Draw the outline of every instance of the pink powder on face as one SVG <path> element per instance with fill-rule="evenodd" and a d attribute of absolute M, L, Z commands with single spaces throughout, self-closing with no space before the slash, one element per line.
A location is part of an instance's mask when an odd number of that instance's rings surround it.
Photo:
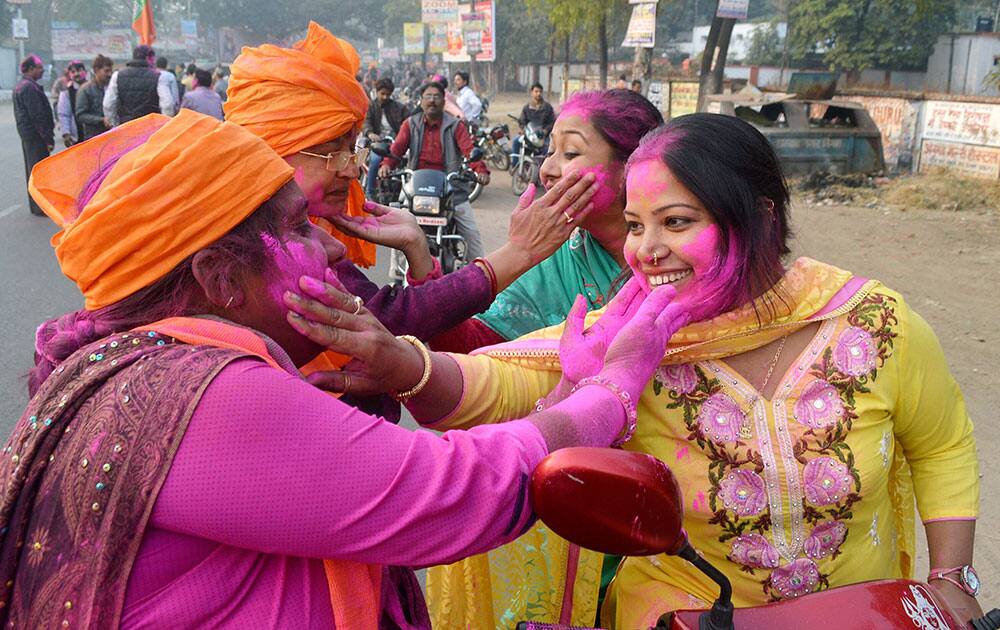
<path fill-rule="evenodd" d="M 283 244 L 271 234 L 261 233 L 261 238 L 272 261 L 271 271 L 268 275 L 268 290 L 269 298 L 281 308 L 283 313 L 288 310 L 284 303 L 283 295 L 287 291 L 299 292 L 298 282 L 300 277 L 304 275 L 319 279 L 323 279 L 326 268 L 326 262 L 305 244 L 295 241 L 290 241 Z"/>
<path fill-rule="evenodd" d="M 611 207 L 618 198 L 621 192 L 620 176 L 621 166 L 616 164 L 609 166 L 602 164 L 580 168 L 581 177 L 589 173 L 594 173 L 598 189 L 590 200 L 594 205 L 593 213 L 597 214 Z"/>
<path fill-rule="evenodd" d="M 737 283 L 744 258 L 741 253 L 742 249 L 734 235 L 730 234 L 726 256 L 721 255 L 722 236 L 718 226 L 713 224 L 702 230 L 692 242 L 682 248 L 683 253 L 691 262 L 694 274 L 683 287 L 678 298 L 687 305 L 693 321 L 710 319 L 731 308 L 742 300 L 740 294 L 743 290 Z"/>
<path fill-rule="evenodd" d="M 657 198 L 667 192 L 668 184 L 658 171 L 661 166 L 657 160 L 647 160 L 631 166 L 627 170 L 626 187 L 629 196 L 644 204 L 652 204 L 656 202 Z"/>

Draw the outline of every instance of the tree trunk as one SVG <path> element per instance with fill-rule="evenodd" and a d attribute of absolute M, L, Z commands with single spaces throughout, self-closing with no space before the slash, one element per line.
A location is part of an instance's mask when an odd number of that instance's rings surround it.
<path fill-rule="evenodd" d="M 564 46 L 564 58 L 562 82 L 563 84 L 561 93 L 568 97 L 568 84 L 570 68 L 570 35 L 568 32 L 565 37 Z"/>
<path fill-rule="evenodd" d="M 700 73 L 698 104 L 697 111 L 704 111 L 706 95 L 721 93 L 724 69 L 735 19 L 714 17 L 710 29 L 703 55 Z"/>
<path fill-rule="evenodd" d="M 552 100 L 553 93 L 552 92 L 552 83 L 556 43 L 554 35 L 550 41 L 549 58 L 547 84 L 546 95 L 547 100 Z"/>
<path fill-rule="evenodd" d="M 608 59 L 609 55 L 608 46 L 607 19 L 607 11 L 602 9 L 598 25 L 599 33 L 600 83 L 603 89 L 608 89 Z"/>

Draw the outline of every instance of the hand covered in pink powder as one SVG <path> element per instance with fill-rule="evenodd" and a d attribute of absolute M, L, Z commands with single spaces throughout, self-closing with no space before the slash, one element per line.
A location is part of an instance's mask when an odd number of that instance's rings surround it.
<path fill-rule="evenodd" d="M 638 281 L 634 278 L 629 280 L 613 299 L 598 321 L 584 331 L 585 320 L 587 312 L 587 302 L 583 296 L 578 296 L 567 318 L 566 325 L 560 341 L 559 355 L 564 380 L 568 381 L 571 387 L 584 378 L 597 375 L 604 366 L 605 355 L 611 342 L 623 327 L 634 315 L 643 302 L 643 295 Z"/>
<path fill-rule="evenodd" d="M 419 245 L 426 245 L 426 238 L 412 214 L 406 210 L 384 206 L 367 200 L 363 207 L 368 216 L 360 217 L 343 214 L 327 217 L 337 228 L 347 234 L 381 245 L 404 251 Z"/>
<path fill-rule="evenodd" d="M 673 286 L 665 285 L 655 289 L 647 295 L 632 317 L 625 323 L 611 341 L 604 359 L 604 366 L 599 375 L 617 384 L 632 396 L 633 401 L 637 401 L 663 358 L 667 344 L 673 335 L 691 319 L 685 305 L 674 301 L 677 291 Z"/>

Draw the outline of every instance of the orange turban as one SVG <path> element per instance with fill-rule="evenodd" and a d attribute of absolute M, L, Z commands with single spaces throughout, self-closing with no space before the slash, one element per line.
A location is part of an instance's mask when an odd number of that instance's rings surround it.
<path fill-rule="evenodd" d="M 361 126 L 369 104 L 368 95 L 356 79 L 360 63 L 358 54 L 350 43 L 336 37 L 315 22 L 310 22 L 306 38 L 288 49 L 268 44 L 257 47 L 245 47 L 231 66 L 231 76 L 224 107 L 227 120 L 242 126 L 261 138 L 282 156 L 286 157 L 313 146 L 331 141 Z M 375 261 L 375 244 L 342 234 L 328 222 L 321 220 L 320 225 L 346 245 L 349 259 L 360 265 L 371 266 Z M 353 181 L 350 186 L 345 213 L 352 216 L 363 216 L 364 193 L 359 181 Z"/>
<path fill-rule="evenodd" d="M 114 303 L 159 280 L 189 256 L 219 239 L 242 221 L 293 177 L 293 169 L 259 138 L 236 125 L 184 109 L 172 120 L 156 113 L 137 119 L 46 159 L 34 168 L 29 183 L 30 194 L 52 220 L 63 228 L 51 239 L 63 273 L 77 284 L 86 299 L 86 309 L 95 310 Z M 116 156 L 121 156 L 108 172 L 97 191 L 81 209 L 76 202 L 91 176 Z"/>

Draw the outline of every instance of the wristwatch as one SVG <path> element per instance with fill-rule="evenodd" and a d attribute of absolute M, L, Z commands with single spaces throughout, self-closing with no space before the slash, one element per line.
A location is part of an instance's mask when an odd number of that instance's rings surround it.
<path fill-rule="evenodd" d="M 962 566 L 946 569 L 932 569 L 929 574 L 927 581 L 929 582 L 936 579 L 948 581 L 954 584 L 960 588 L 966 593 L 972 597 L 976 597 L 980 589 L 980 580 L 974 568 L 970 565 L 964 565 Z M 951 574 L 957 574 L 954 578 Z"/>

